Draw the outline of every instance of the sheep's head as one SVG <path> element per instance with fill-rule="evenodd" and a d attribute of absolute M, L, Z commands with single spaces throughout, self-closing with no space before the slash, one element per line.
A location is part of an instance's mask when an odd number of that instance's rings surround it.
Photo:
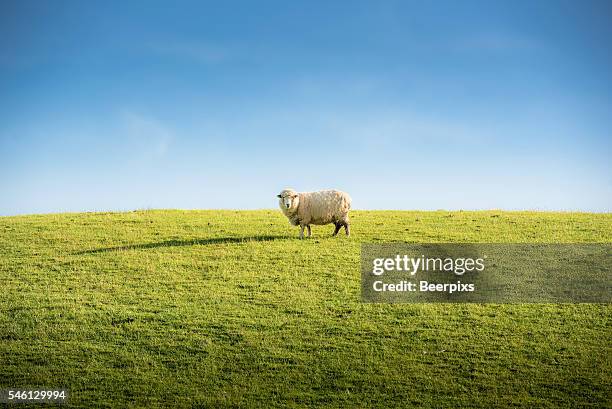
<path fill-rule="evenodd" d="M 298 206 L 299 202 L 299 197 L 297 193 L 292 189 L 286 189 L 276 196 L 279 198 L 279 206 L 283 211 L 292 212 L 296 210 Z"/>

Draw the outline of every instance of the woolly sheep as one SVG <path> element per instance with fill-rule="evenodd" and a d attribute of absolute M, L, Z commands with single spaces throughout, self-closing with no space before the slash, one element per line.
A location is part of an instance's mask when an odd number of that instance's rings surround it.
<path fill-rule="evenodd" d="M 304 229 L 306 226 L 309 238 L 311 235 L 311 224 L 316 225 L 323 225 L 333 223 L 335 226 L 334 237 L 343 225 L 347 236 L 350 235 L 349 218 L 348 214 L 351 206 L 351 198 L 347 193 L 336 190 L 327 190 L 312 192 L 297 192 L 292 189 L 285 189 L 278 195 L 280 208 L 289 221 L 294 226 L 300 226 L 300 239 L 304 238 Z"/>

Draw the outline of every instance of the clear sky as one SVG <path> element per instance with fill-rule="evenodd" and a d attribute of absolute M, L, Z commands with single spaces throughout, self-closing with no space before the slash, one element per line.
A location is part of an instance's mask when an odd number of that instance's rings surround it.
<path fill-rule="evenodd" d="M 151 208 L 276 208 L 276 194 L 287 186 L 303 191 L 337 187 L 352 194 L 354 209 L 522 209 L 611 211 L 612 199 L 612 3 L 608 1 L 247 1 L 243 2 L 13 1 L 0 1 L 0 215 L 30 213 Z"/>

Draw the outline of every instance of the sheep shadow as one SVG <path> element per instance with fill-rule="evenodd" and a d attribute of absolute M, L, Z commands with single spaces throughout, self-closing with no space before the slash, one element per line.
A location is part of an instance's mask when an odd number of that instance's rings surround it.
<path fill-rule="evenodd" d="M 132 250 L 140 250 L 161 248 L 168 247 L 178 247 L 200 245 L 231 244 L 236 244 L 252 242 L 261 242 L 288 239 L 291 237 L 285 236 L 281 236 L 263 235 L 261 236 L 231 237 L 220 237 L 204 239 L 176 240 L 169 240 L 160 242 L 144 243 L 121 246 L 100 248 L 81 251 L 74 253 L 76 255 L 93 254 L 109 252 Z"/>

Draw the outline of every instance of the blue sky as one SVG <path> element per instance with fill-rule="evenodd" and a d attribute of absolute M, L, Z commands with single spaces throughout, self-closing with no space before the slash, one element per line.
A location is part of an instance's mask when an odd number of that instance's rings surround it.
<path fill-rule="evenodd" d="M 285 187 L 306 190 L 335 187 L 351 192 L 355 209 L 524 209 L 610 211 L 612 206 L 612 6 L 606 1 L 517 1 L 225 2 L 76 2 L 2 1 L 0 11 L 0 215 L 30 213 L 155 208 L 276 208 L 275 194 Z"/>

